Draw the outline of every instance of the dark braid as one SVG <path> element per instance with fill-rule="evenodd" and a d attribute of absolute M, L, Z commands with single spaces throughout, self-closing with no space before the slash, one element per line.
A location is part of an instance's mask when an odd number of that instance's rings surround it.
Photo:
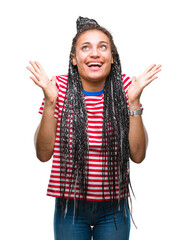
<path fill-rule="evenodd" d="M 65 97 L 63 109 L 65 108 L 64 112 L 62 111 L 60 130 L 60 155 L 61 163 L 60 172 L 61 176 L 67 177 L 67 171 L 69 168 L 69 196 L 74 189 L 72 188 L 76 187 L 77 181 L 79 184 L 79 194 L 82 193 L 84 200 L 86 200 L 88 171 L 86 163 L 88 154 L 88 135 L 87 130 L 88 126 L 87 121 L 87 114 L 85 102 L 82 87 L 81 81 L 76 67 L 72 63 L 72 58 L 70 54 L 69 74 L 68 74 L 67 91 Z M 71 139 L 70 141 L 71 124 L 72 126 L 72 171 L 70 177 L 70 147 Z M 65 183 L 61 185 L 62 196 L 64 199 L 65 188 Z M 64 201 L 63 202 L 63 209 L 65 208 Z"/>
<path fill-rule="evenodd" d="M 102 180 L 103 196 L 104 202 L 104 181 L 105 173 L 104 169 L 107 162 L 108 169 L 108 177 L 110 197 L 114 213 L 114 221 L 115 219 L 115 207 L 117 207 L 117 203 L 115 180 L 115 176 L 116 170 L 119 186 L 119 200 L 122 193 L 125 199 L 129 194 L 129 185 L 130 181 L 129 176 L 129 142 L 128 138 L 129 128 L 129 120 L 126 99 L 123 87 L 122 78 L 121 65 L 118 53 L 111 34 L 104 28 L 98 25 L 95 20 L 85 19 L 80 17 L 77 21 L 77 33 L 73 40 L 69 63 L 69 68 L 67 88 L 63 107 L 61 119 L 60 134 L 60 149 L 61 169 L 60 173 L 67 179 L 69 179 L 69 197 L 71 192 L 76 190 L 76 184 L 79 183 L 79 199 L 81 193 L 85 204 L 87 195 L 88 171 L 87 163 L 88 153 L 88 126 L 86 106 L 81 82 L 77 67 L 72 64 L 72 54 L 75 54 L 76 48 L 76 43 L 79 36 L 84 32 L 95 29 L 101 31 L 107 35 L 110 41 L 113 58 L 113 62 L 110 73 L 106 80 L 104 90 L 104 103 L 103 122 L 102 145 L 102 154 L 105 158 L 105 163 L 103 163 Z M 61 185 L 63 213 L 68 203 L 68 198 L 65 205 L 64 199 L 65 189 L 65 183 Z M 72 141 L 72 172 L 70 170 L 70 147 Z M 72 124 L 72 140 L 70 138 L 71 126 Z M 77 210 L 79 206 L 75 203 Z M 76 192 L 74 201 L 76 202 Z M 120 200 L 118 202 L 118 206 L 119 208 Z"/>
<path fill-rule="evenodd" d="M 125 199 L 129 193 L 128 183 L 130 182 L 129 177 L 129 143 L 128 139 L 129 127 L 129 119 L 127 109 L 127 105 L 124 91 L 122 81 L 121 66 L 118 54 L 114 54 L 113 59 L 114 63 L 111 68 L 111 71 L 106 81 L 104 92 L 104 101 L 103 124 L 103 139 L 102 141 L 103 151 L 105 155 L 105 162 L 103 168 L 103 180 L 105 176 L 104 169 L 106 162 L 108 166 L 108 177 L 110 196 L 112 203 L 113 211 L 117 205 L 116 197 L 115 176 L 115 168 L 116 168 L 119 186 L 119 200 L 122 192 Z M 103 182 L 103 195 L 104 193 L 104 180 Z M 114 183 L 111 189 L 111 181 Z M 113 172 L 113 176 L 109 175 Z"/>

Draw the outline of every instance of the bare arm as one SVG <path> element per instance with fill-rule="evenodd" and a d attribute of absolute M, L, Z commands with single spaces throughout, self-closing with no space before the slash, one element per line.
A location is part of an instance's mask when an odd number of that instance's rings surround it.
<path fill-rule="evenodd" d="M 143 123 L 141 115 L 136 115 L 132 116 L 129 116 L 130 124 L 129 133 L 130 153 L 130 159 L 136 163 L 140 163 L 144 160 L 148 143 L 148 136 L 145 128 Z M 157 78 L 156 74 L 161 71 L 161 65 L 157 65 L 157 66 L 154 64 L 144 71 L 145 72 L 138 77 L 139 78 L 133 77 L 132 79 L 132 83 L 130 86 L 128 91 L 129 107 L 130 110 L 135 110 L 140 109 L 140 97 L 144 88 L 154 80 Z"/>
<path fill-rule="evenodd" d="M 34 76 L 29 77 L 35 82 L 35 84 L 42 88 L 45 97 L 45 101 L 42 118 L 40 123 L 35 133 L 35 138 L 34 138 L 36 150 L 36 154 L 39 160 L 43 162 L 48 161 L 51 157 L 53 153 L 53 151 L 55 140 L 57 124 L 57 120 L 54 116 L 55 107 L 56 101 L 58 95 L 58 91 L 56 87 L 56 78 L 54 77 L 53 76 L 52 81 L 49 80 L 42 67 L 38 62 L 34 62 L 30 61 L 31 66 L 34 68 L 28 67 L 27 68 Z"/>
<path fill-rule="evenodd" d="M 144 160 L 148 143 L 148 136 L 145 128 L 143 123 L 141 115 L 136 115 L 132 116 L 129 116 L 129 124 L 130 122 L 129 130 L 129 134 L 130 152 L 130 159 L 136 163 L 140 163 Z M 139 106 L 130 106 L 130 110 L 135 110 L 140 108 L 140 104 L 137 105 Z"/>
<path fill-rule="evenodd" d="M 54 146 L 56 133 L 57 125 L 57 120 L 58 119 L 54 118 L 54 112 L 55 106 L 47 102 L 45 102 L 42 118 L 40 123 L 35 133 L 35 139 L 34 137 L 36 152 L 36 154 L 39 160 L 43 162 L 50 160 L 51 157 L 53 153 Z"/>

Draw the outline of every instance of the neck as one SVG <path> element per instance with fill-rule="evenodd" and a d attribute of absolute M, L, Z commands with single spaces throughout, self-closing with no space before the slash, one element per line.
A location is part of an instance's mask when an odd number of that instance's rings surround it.
<path fill-rule="evenodd" d="M 100 91 L 104 88 L 105 82 L 105 80 L 104 80 L 100 82 L 89 82 L 89 83 L 85 81 L 84 82 L 81 78 L 82 84 L 82 86 L 85 91 L 92 92 L 96 92 Z"/>

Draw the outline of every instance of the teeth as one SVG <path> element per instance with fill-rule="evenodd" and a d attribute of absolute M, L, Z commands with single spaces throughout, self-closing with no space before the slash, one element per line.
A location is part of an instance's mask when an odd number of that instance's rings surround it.
<path fill-rule="evenodd" d="M 92 66 L 100 66 L 101 68 L 102 64 L 103 63 L 94 62 L 93 63 L 89 63 L 88 65 L 89 67 Z"/>

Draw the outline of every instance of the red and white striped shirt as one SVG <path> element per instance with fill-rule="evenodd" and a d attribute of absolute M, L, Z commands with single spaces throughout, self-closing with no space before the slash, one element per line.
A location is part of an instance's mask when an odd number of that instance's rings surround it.
<path fill-rule="evenodd" d="M 92 201 L 103 201 L 102 180 L 102 162 L 104 159 L 101 154 L 102 138 L 103 111 L 104 96 L 103 91 L 98 92 L 88 92 L 83 90 L 84 95 L 85 99 L 88 118 L 89 149 L 88 163 L 88 183 L 87 200 Z M 56 76 L 56 84 L 59 91 L 54 114 L 54 117 L 58 119 L 57 129 L 55 142 L 53 154 L 53 159 L 51 173 L 48 186 L 47 193 L 48 196 L 59 197 L 61 196 L 60 191 L 60 130 L 61 114 L 63 106 L 66 90 L 68 76 L 66 75 Z M 104 188 L 104 192 L 105 200 L 110 200 L 109 186 L 108 179 L 108 169 L 106 165 L 105 169 Z M 125 94 L 127 94 L 128 88 L 131 83 L 131 79 L 124 74 L 123 73 L 122 78 Z M 61 175 L 61 182 L 66 183 L 65 198 L 68 197 L 69 189 L 69 185 L 68 180 L 65 180 Z M 118 198 L 119 186 L 117 178 L 116 180 L 116 186 L 117 200 Z M 40 108 L 39 113 L 43 114 L 44 103 L 44 99 Z M 79 193 L 79 185 L 77 182 L 76 191 L 76 196 L 78 199 Z M 70 199 L 74 199 L 74 188 L 70 196 Z M 82 197 L 80 194 L 80 200 Z"/>

